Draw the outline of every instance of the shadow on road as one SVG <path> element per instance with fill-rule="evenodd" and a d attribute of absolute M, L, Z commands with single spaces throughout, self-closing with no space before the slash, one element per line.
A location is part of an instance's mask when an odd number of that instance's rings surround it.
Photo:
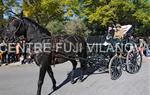
<path fill-rule="evenodd" d="M 97 74 L 103 74 L 108 73 L 108 71 L 105 66 L 96 66 L 92 67 L 91 69 L 91 67 L 87 69 L 84 73 L 84 76 L 87 76 L 83 78 L 82 81 L 82 82 L 86 80 L 90 75 Z M 70 82 L 71 75 L 70 77 L 71 73 L 72 72 L 68 73 L 68 75 L 66 79 L 59 85 L 57 86 L 56 90 L 53 91 L 48 94 L 49 95 L 50 95 L 65 85 Z M 74 79 L 75 77 L 75 83 L 79 80 L 80 74 L 80 68 L 77 68 L 75 71 Z M 98 71 L 100 72 L 96 73 L 94 72 L 98 70 Z"/>

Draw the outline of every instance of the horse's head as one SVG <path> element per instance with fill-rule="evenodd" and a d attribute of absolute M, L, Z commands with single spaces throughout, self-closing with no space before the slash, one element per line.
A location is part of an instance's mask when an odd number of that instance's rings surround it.
<path fill-rule="evenodd" d="M 6 29 L 5 30 L 2 34 L 5 41 L 9 42 L 13 42 L 17 40 L 15 39 L 17 39 L 21 36 L 25 36 L 26 32 L 25 28 L 25 24 L 22 18 L 23 13 L 22 13 L 17 16 L 13 17 L 10 19 Z"/>
<path fill-rule="evenodd" d="M 8 30 L 12 35 L 10 36 L 15 36 L 13 37 L 17 38 L 21 36 L 25 36 L 26 34 L 25 24 L 22 18 L 16 17 L 14 17 L 8 24 L 7 28 Z"/>
<path fill-rule="evenodd" d="M 7 28 L 11 33 L 11 36 L 13 36 L 8 38 L 16 37 L 15 38 L 23 37 L 27 39 L 29 41 L 41 38 L 50 37 L 51 35 L 51 34 L 48 30 L 41 26 L 33 20 L 30 19 L 26 17 L 18 16 L 16 17 L 12 17 L 14 18 L 10 20 Z"/>

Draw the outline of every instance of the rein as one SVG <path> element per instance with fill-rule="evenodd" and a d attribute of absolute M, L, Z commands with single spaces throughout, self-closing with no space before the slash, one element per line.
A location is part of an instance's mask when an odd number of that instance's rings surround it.
<path fill-rule="evenodd" d="M 5 41 L 7 42 L 14 37 L 15 37 L 15 35 L 19 30 L 21 27 L 22 22 L 20 22 L 19 25 L 16 30 L 15 30 L 10 38 Z M 21 19 L 21 21 L 22 21 L 22 20 Z M 15 38 L 15 40 L 16 40 L 16 39 Z"/>
<path fill-rule="evenodd" d="M 35 41 L 36 42 L 41 41 L 41 43 L 45 41 L 44 40 L 48 39 L 52 40 L 49 42 L 52 43 L 52 48 L 51 52 L 52 60 L 52 64 L 53 62 L 55 66 L 55 58 L 60 57 L 65 59 L 76 60 L 76 58 L 81 59 L 83 58 L 78 57 L 80 56 L 72 55 L 67 55 L 63 52 L 57 51 L 56 53 L 55 47 L 56 49 L 55 45 L 57 42 L 68 43 L 74 43 L 68 39 L 71 37 L 76 41 L 74 42 L 78 42 L 78 38 L 74 36 L 67 36 L 66 38 L 64 37 L 57 37 L 59 38 L 52 36 L 48 36 L 50 37 L 42 37 L 39 39 L 32 39 L 29 41 L 27 42 Z M 26 24 L 22 21 L 24 20 L 19 19 L 20 21 L 19 25 L 16 29 L 15 31 L 12 31 L 13 33 L 9 39 L 6 41 L 13 39 L 13 36 L 14 38 L 16 34 L 20 29 L 22 24 L 24 28 L 24 24 Z M 75 45 L 73 44 L 74 49 L 75 47 Z M 15 39 L 16 41 L 16 38 Z"/>

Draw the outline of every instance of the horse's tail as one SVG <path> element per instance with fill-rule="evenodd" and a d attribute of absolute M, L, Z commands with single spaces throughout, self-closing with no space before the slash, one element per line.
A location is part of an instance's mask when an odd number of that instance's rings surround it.
<path fill-rule="evenodd" d="M 80 38 L 80 42 L 82 43 L 82 50 L 83 51 L 79 52 L 78 56 L 84 59 L 81 59 L 79 58 L 81 64 L 81 68 L 84 69 L 86 69 L 88 67 L 86 59 L 87 59 L 87 45 L 86 41 L 84 37 L 79 37 L 81 36 L 77 37 Z"/>
<path fill-rule="evenodd" d="M 80 57 L 87 58 L 87 45 L 86 41 L 84 37 L 80 37 L 79 35 L 80 41 L 82 44 L 82 50 L 80 52 Z"/>
<path fill-rule="evenodd" d="M 87 59 L 87 43 L 84 38 L 84 42 L 83 45 L 84 43 L 84 48 L 83 53 L 85 54 L 83 54 L 85 59 L 86 57 Z"/>

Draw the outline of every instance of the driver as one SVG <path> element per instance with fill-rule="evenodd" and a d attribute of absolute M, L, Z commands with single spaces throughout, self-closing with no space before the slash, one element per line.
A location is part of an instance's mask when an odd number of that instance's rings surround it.
<path fill-rule="evenodd" d="M 114 31 L 114 26 L 112 25 L 111 24 L 108 28 L 106 39 L 108 40 L 112 38 L 113 38 L 115 30 Z"/>

